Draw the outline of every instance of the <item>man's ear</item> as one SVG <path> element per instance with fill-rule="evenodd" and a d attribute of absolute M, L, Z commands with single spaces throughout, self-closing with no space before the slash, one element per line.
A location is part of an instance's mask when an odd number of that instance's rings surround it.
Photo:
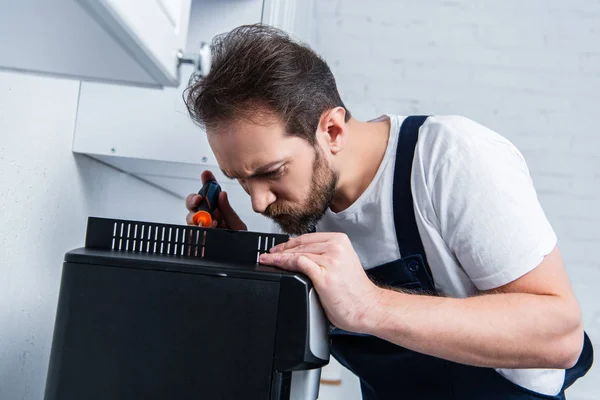
<path fill-rule="evenodd" d="M 343 107 L 337 107 L 326 111 L 322 114 L 318 126 L 317 137 L 325 141 L 328 149 L 334 155 L 340 152 L 343 148 L 345 144 L 347 132 L 347 128 L 345 119 L 346 111 Z"/>

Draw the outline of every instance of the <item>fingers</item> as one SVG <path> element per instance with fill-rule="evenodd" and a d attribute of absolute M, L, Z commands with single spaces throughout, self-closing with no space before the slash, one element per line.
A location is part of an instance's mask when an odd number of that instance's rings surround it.
<path fill-rule="evenodd" d="M 272 252 L 279 252 L 292 249 L 299 246 L 303 246 L 315 243 L 324 243 L 333 241 L 337 239 L 340 234 L 327 232 L 320 232 L 316 233 L 312 233 L 303 235 L 280 244 L 269 250 Z"/>
<path fill-rule="evenodd" d="M 219 195 L 218 206 L 213 215 L 213 223 L 208 227 L 213 228 L 217 227 L 222 229 L 243 230 L 247 230 L 247 226 L 239 217 L 228 201 L 227 193 L 222 191 Z M 195 194 L 190 194 L 186 199 L 186 208 L 190 211 L 186 217 L 186 222 L 188 225 L 197 226 L 193 221 L 193 217 L 202 200 L 202 196 Z M 203 184 L 211 180 L 216 180 L 214 175 L 210 170 L 205 170 L 201 175 L 201 179 Z"/>
<path fill-rule="evenodd" d="M 197 226 L 193 221 L 193 217 L 195 213 L 193 212 L 189 212 L 186 217 L 186 221 L 187 225 L 196 226 Z"/>
<path fill-rule="evenodd" d="M 214 175 L 211 171 L 207 170 L 205 170 L 201 175 L 202 184 L 204 185 L 207 181 L 216 181 L 216 179 Z"/>
<path fill-rule="evenodd" d="M 186 204 L 186 208 L 190 211 L 195 211 L 200 204 L 202 200 L 202 196 L 193 193 L 189 195 L 188 195 L 185 201 Z"/>
<path fill-rule="evenodd" d="M 318 279 L 322 272 L 322 267 L 320 266 L 326 263 L 325 257 L 311 254 L 295 253 L 287 253 L 283 254 L 262 254 L 259 260 L 262 264 L 271 265 L 290 271 L 303 273 L 310 278 L 313 282 Z"/>
<path fill-rule="evenodd" d="M 335 251 L 335 246 L 328 242 L 312 242 L 314 243 L 303 244 L 297 245 L 284 250 L 272 251 L 270 252 L 277 253 L 307 253 L 319 255 L 327 253 L 331 253 Z"/>
<path fill-rule="evenodd" d="M 221 211 L 218 209 L 216 209 L 213 214 L 213 224 L 215 228 L 224 229 L 229 229 L 226 225 L 223 219 Z"/>
<path fill-rule="evenodd" d="M 224 222 L 230 229 L 235 230 L 247 230 L 247 227 L 232 208 L 228 200 L 227 193 L 222 191 L 219 195 L 219 210 Z"/>
<path fill-rule="evenodd" d="M 192 193 L 186 197 L 185 201 L 186 207 L 189 212 L 186 217 L 186 221 L 187 225 L 197 226 L 193 221 L 193 216 L 197 210 L 198 207 L 202 201 L 202 196 L 196 193 Z M 203 184 L 210 180 L 215 180 L 215 178 L 211 171 L 205 170 L 201 175 L 201 179 Z"/>

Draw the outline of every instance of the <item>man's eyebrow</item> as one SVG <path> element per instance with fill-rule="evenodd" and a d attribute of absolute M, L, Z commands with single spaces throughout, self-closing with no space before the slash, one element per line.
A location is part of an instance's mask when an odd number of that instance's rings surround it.
<path fill-rule="evenodd" d="M 286 160 L 279 160 L 277 161 L 271 162 L 255 169 L 253 173 L 245 177 L 239 176 L 235 176 L 229 175 L 225 170 L 221 169 L 222 173 L 229 179 L 246 179 L 258 177 L 271 173 L 275 166 L 280 166 L 284 164 Z"/>

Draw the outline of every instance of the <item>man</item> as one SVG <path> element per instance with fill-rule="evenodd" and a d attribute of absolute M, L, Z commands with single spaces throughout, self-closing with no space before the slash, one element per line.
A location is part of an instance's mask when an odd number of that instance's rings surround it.
<path fill-rule="evenodd" d="M 209 142 L 224 175 L 237 180 L 250 196 L 254 211 L 270 217 L 287 233 L 298 236 L 261 257 L 259 262 L 303 273 L 312 280 L 332 326 L 332 354 L 359 377 L 364 399 L 564 399 L 564 389 L 589 369 L 593 353 L 582 326 L 581 313 L 564 268 L 554 232 L 540 207 L 526 164 L 518 150 L 503 137 L 466 118 L 455 116 L 405 117 L 389 114 L 368 122 L 356 121 L 342 102 L 330 69 L 314 52 L 275 29 L 262 26 L 243 26 L 213 40 L 213 68 L 206 78 L 191 82 L 185 101 L 193 119 L 206 128 Z M 214 227 L 247 229 L 222 193 Z M 200 198 L 196 194 L 187 198 L 188 224 Z M 203 173 L 203 182 L 214 177 L 208 172 Z"/>

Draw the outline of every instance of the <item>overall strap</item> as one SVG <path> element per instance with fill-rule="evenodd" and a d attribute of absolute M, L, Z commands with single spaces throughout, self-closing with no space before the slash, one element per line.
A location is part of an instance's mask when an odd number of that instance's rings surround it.
<path fill-rule="evenodd" d="M 428 117 L 424 116 L 409 116 L 403 122 L 399 133 L 394 174 L 393 199 L 395 229 L 401 257 L 406 261 L 407 268 L 418 277 L 424 290 L 435 291 L 435 288 L 431 272 L 426 260 L 424 248 L 419 234 L 415 216 L 411 185 L 411 176 L 414 154 L 420 128 Z"/>

